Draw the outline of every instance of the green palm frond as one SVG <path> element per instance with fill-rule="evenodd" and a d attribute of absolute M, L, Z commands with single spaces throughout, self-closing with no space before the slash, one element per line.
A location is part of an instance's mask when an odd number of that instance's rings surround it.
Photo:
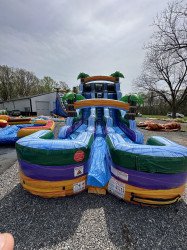
<path fill-rule="evenodd" d="M 79 74 L 77 78 L 78 81 L 78 79 L 82 79 L 88 77 L 89 77 L 89 75 L 83 72 L 79 73 Z"/>
<path fill-rule="evenodd" d="M 128 100 L 129 96 L 127 95 L 124 96 L 119 100 L 124 102 L 127 103 L 128 103 L 129 98 Z"/>
<path fill-rule="evenodd" d="M 86 98 L 80 94 L 76 94 L 76 101 L 84 100 Z"/>
<path fill-rule="evenodd" d="M 111 76 L 118 78 L 116 77 L 120 78 L 124 78 L 124 76 L 121 72 L 117 71 L 116 72 L 110 75 Z"/>
<path fill-rule="evenodd" d="M 75 94 L 73 92 L 70 92 L 66 93 L 62 98 L 64 102 L 66 99 L 66 101 L 69 100 L 74 100 Z"/>

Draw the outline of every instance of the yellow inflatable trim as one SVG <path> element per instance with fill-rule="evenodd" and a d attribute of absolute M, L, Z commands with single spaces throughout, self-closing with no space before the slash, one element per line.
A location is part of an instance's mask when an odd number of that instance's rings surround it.
<path fill-rule="evenodd" d="M 102 188 L 90 186 L 88 186 L 88 193 L 91 193 L 101 195 L 106 195 L 106 187 Z"/>
<path fill-rule="evenodd" d="M 185 189 L 185 185 L 180 186 L 177 188 L 170 189 L 164 190 L 153 190 L 140 188 L 130 185 L 124 183 L 112 177 L 109 182 L 108 187 L 108 191 L 111 193 L 124 200 L 130 202 L 137 204 L 148 205 L 166 205 L 174 203 L 178 201 L 181 197 Z"/>
<path fill-rule="evenodd" d="M 0 115 L 0 119 L 3 120 L 8 121 L 9 120 L 9 116 L 7 115 Z"/>
<path fill-rule="evenodd" d="M 55 122 L 51 120 L 37 120 L 39 121 L 35 121 L 34 124 L 43 125 L 43 126 L 28 127 L 24 128 L 23 128 L 19 130 L 17 135 L 19 138 L 22 137 L 32 134 L 41 130 L 51 130 L 53 131 L 55 126 Z"/>
<path fill-rule="evenodd" d="M 56 181 L 50 181 L 38 180 L 30 178 L 26 176 L 21 172 L 20 173 L 20 182 L 24 189 L 35 195 L 36 195 L 47 198 L 58 197 L 62 197 L 72 195 L 80 192 L 86 189 L 86 175 L 85 175 L 81 177 L 70 180 Z"/>

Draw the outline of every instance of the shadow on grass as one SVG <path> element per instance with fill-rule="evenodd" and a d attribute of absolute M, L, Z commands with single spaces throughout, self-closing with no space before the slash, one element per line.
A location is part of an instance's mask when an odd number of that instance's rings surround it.
<path fill-rule="evenodd" d="M 186 249 L 185 241 L 187 238 L 187 207 L 184 201 L 172 206 L 159 208 L 140 207 L 128 204 L 111 195 L 103 196 L 99 196 L 83 193 L 75 196 L 56 199 L 44 199 L 31 195 L 22 189 L 18 184 L 11 192 L 0 201 L 0 228 L 1 232 L 5 231 L 10 232 L 14 235 L 16 243 L 16 249 L 38 249 L 42 248 L 51 249 L 56 245 L 69 239 L 78 232 L 76 231 L 80 224 L 87 223 L 87 228 L 86 232 L 79 229 L 80 239 L 80 248 L 83 243 L 85 244 L 84 234 L 89 234 L 87 238 L 94 237 L 92 228 L 89 220 L 92 216 L 92 222 L 97 223 L 94 228 L 102 227 L 102 219 L 107 228 L 104 237 L 108 238 L 107 240 L 112 242 L 116 249 Z M 88 212 L 89 209 L 89 213 L 88 219 L 81 221 L 84 212 Z M 99 215 L 97 209 L 102 209 L 104 212 L 104 216 Z M 76 249 L 73 246 L 74 242 L 72 240 L 72 249 Z"/>

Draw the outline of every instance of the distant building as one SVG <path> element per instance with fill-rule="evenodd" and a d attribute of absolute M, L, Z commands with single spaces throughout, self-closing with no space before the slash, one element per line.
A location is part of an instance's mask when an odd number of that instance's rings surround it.
<path fill-rule="evenodd" d="M 48 93 L 31 96 L 24 97 L 16 99 L 12 99 L 7 101 L 0 101 L 0 110 L 3 109 L 5 109 L 9 112 L 13 110 L 18 110 L 22 112 L 23 113 L 37 113 L 37 115 L 50 115 L 53 110 L 55 109 L 56 93 L 57 92 L 50 92 L 52 93 Z"/>

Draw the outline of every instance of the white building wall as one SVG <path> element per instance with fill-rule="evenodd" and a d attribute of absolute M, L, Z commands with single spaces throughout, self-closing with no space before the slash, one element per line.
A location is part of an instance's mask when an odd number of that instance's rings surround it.
<path fill-rule="evenodd" d="M 20 100 L 14 101 L 13 100 L 14 104 L 16 110 L 25 111 L 30 111 L 30 99 L 24 99 Z"/>
<path fill-rule="evenodd" d="M 56 93 L 48 93 L 50 94 L 45 94 L 40 96 L 34 97 L 31 98 L 32 104 L 32 110 L 33 112 L 37 112 L 37 110 L 36 103 L 39 102 L 49 102 L 49 113 L 48 115 L 53 111 L 55 107 L 54 106 L 56 99 Z"/>
<path fill-rule="evenodd" d="M 28 99 L 22 99 L 20 100 L 10 101 L 4 102 L 3 107 L 5 109 L 7 109 L 7 111 L 18 110 L 22 111 L 26 111 L 27 110 L 25 109 L 30 107 L 30 100 Z"/>
<path fill-rule="evenodd" d="M 0 109 L 7 109 L 7 111 L 17 110 L 24 111 L 22 112 L 27 111 L 27 112 L 31 111 L 30 108 L 30 101 L 31 99 L 32 107 L 32 112 L 37 112 L 37 106 L 43 107 L 42 106 L 43 103 L 44 109 L 47 107 L 48 111 L 47 109 L 46 115 L 50 115 L 50 112 L 54 111 L 56 98 L 56 92 L 52 93 L 41 95 L 34 97 L 23 99 L 12 101 L 7 101 L 2 104 L 0 104 Z M 41 102 L 37 104 L 37 102 Z"/>
<path fill-rule="evenodd" d="M 8 111 L 12 111 L 12 110 L 16 108 L 14 108 L 14 104 L 11 100 L 10 102 L 4 102 L 4 109 L 6 109 Z"/>

